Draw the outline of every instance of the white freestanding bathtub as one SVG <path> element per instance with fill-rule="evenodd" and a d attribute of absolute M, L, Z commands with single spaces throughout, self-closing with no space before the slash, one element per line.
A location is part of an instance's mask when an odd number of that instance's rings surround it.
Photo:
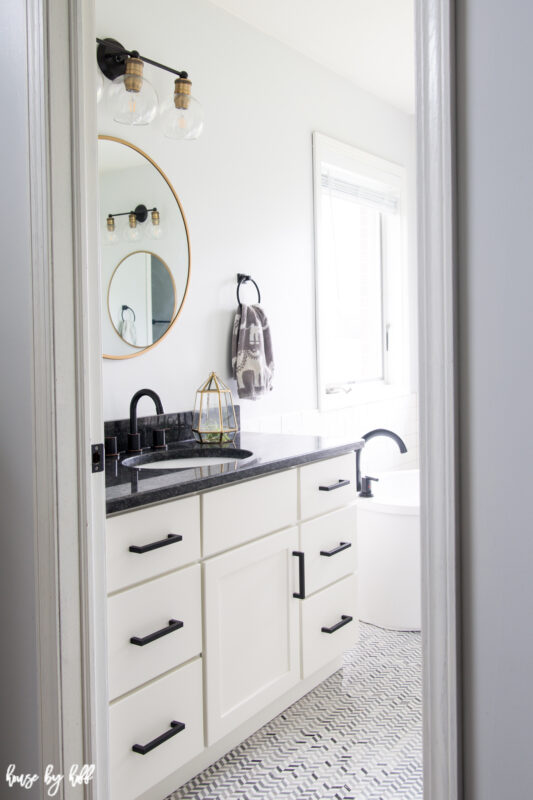
<path fill-rule="evenodd" d="M 421 624 L 420 514 L 419 487 L 419 470 L 399 470 L 378 475 L 380 481 L 372 484 L 373 498 L 358 498 L 357 523 L 359 592 L 360 620 L 385 628 L 397 630 L 420 630 Z"/>

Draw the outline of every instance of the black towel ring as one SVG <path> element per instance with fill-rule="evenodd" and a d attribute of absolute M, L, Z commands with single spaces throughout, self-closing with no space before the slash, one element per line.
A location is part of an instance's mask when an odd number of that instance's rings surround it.
<path fill-rule="evenodd" d="M 240 289 L 242 284 L 248 282 L 252 282 L 256 289 L 258 297 L 258 303 L 261 303 L 261 296 L 260 291 L 258 285 L 250 275 L 240 274 L 240 272 L 237 276 L 238 280 L 237 293 L 237 299 L 239 306 L 243 306 L 240 299 Z"/>
<path fill-rule="evenodd" d="M 133 313 L 133 319 L 134 323 L 136 321 L 136 317 L 135 313 L 133 309 L 127 305 L 122 305 L 122 308 L 121 317 L 124 322 L 124 311 L 129 310 Z"/>

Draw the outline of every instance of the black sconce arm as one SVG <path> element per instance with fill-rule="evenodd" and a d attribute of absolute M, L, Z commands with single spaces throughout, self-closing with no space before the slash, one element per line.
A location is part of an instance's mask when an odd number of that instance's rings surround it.
<path fill-rule="evenodd" d="M 156 208 L 158 207 L 148 208 L 142 204 L 137 206 L 133 211 L 120 212 L 116 213 L 109 213 L 107 218 L 112 218 L 120 216 L 128 216 L 134 214 L 138 222 L 145 222 L 147 218 L 149 213 L 159 210 Z"/>
<path fill-rule="evenodd" d="M 187 79 L 189 74 L 185 71 L 180 71 L 169 67 L 142 55 L 136 50 L 128 51 L 118 42 L 111 38 L 102 39 L 96 38 L 98 44 L 97 55 L 98 64 L 103 74 L 112 81 L 125 72 L 125 63 L 126 57 L 138 58 L 144 62 L 176 75 L 183 79 Z"/>

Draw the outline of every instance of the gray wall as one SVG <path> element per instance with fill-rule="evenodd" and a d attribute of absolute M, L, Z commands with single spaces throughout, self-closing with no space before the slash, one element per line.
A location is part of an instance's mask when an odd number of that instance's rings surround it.
<path fill-rule="evenodd" d="M 32 799 L 39 796 L 40 782 L 31 791 L 19 788 L 8 789 L 5 780 L 7 764 L 16 763 L 18 773 L 39 772 L 37 677 L 34 528 L 33 502 L 32 349 L 31 288 L 29 226 L 29 184 L 27 156 L 26 15 L 25 4 L 15 0 L 4 0 L 0 5 L 0 61 L 3 78 L 0 90 L 2 112 L 0 116 L 0 173 L 2 180 L 0 199 L 2 254 L 0 266 L 0 371 L 2 389 L 0 421 L 0 507 L 1 511 L 0 598 L 0 628 L 2 635 L 0 658 L 0 792 L 1 797 Z"/>
<path fill-rule="evenodd" d="M 531 508 L 533 469 L 532 403 L 533 381 L 533 274 L 532 251 L 533 207 L 533 49 L 531 42 L 533 4 L 524 0 L 458 0 L 458 72 L 459 108 L 458 133 L 459 181 L 461 424 L 464 645 L 465 781 L 467 800 L 523 800 L 532 796 L 533 652 L 533 528 Z"/>

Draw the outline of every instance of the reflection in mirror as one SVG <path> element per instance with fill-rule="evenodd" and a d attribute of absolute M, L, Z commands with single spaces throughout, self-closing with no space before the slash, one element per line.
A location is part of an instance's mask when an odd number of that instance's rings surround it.
<path fill-rule="evenodd" d="M 190 271 L 189 238 L 184 214 L 174 189 L 157 164 L 135 146 L 113 137 L 99 136 L 98 148 L 99 164 L 100 225 L 102 238 L 100 251 L 102 298 L 102 337 L 104 358 L 121 359 L 137 356 L 160 341 L 169 331 L 179 315 L 187 293 Z M 113 231 L 108 224 L 109 215 L 114 215 Z M 140 208 L 149 213 L 135 214 Z M 154 222 L 154 208 L 159 228 Z"/>
<path fill-rule="evenodd" d="M 117 266 L 110 281 L 108 296 L 108 310 L 111 321 L 118 335 L 128 344 L 135 347 L 144 348 L 159 340 L 166 332 L 174 319 L 176 308 L 176 293 L 173 277 L 166 263 L 155 254 L 148 251 L 138 251 L 128 254 Z"/>

